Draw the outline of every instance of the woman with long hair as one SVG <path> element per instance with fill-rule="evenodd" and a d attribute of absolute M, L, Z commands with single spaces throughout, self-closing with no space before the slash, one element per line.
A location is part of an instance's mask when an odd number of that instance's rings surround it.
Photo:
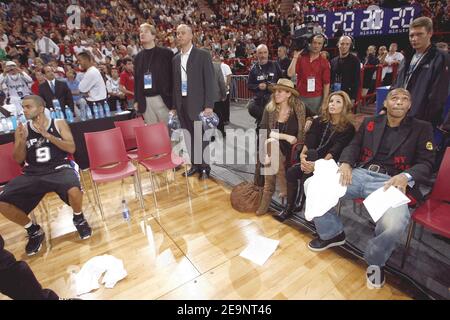
<path fill-rule="evenodd" d="M 321 115 L 313 120 L 311 127 L 306 134 L 305 139 L 305 144 L 301 152 L 300 157 L 301 161 L 299 165 L 292 166 L 287 172 L 287 205 L 285 209 L 275 217 L 278 221 L 283 221 L 293 215 L 295 207 L 295 203 L 298 187 L 298 180 L 305 178 L 313 173 L 314 169 L 314 162 L 307 158 L 307 154 L 317 154 L 317 159 L 323 159 L 327 160 L 331 159 L 338 160 L 342 151 L 350 142 L 355 134 L 355 130 L 351 111 L 352 105 L 351 99 L 345 91 L 336 91 L 329 95 L 326 102 L 326 108 L 322 108 Z"/>
<path fill-rule="evenodd" d="M 287 192 L 286 187 L 286 170 L 290 166 L 291 150 L 293 145 L 304 140 L 304 131 L 306 120 L 306 113 L 304 104 L 298 99 L 299 93 L 294 87 L 293 82 L 287 79 L 279 79 L 276 85 L 273 85 L 268 88 L 273 92 L 270 102 L 266 105 L 261 122 L 261 129 L 267 130 L 267 139 L 265 143 L 264 161 L 262 161 L 264 166 L 264 177 L 265 177 L 263 194 L 260 205 L 256 213 L 259 215 L 265 214 L 268 210 L 276 185 L 277 177 L 279 181 L 280 197 L 286 197 Z"/>

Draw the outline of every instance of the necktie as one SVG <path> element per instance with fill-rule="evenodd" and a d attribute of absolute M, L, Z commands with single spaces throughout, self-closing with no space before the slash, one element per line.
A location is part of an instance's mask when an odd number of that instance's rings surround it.
<path fill-rule="evenodd" d="M 53 93 L 55 93 L 55 86 L 53 81 L 50 82 L 50 87 Z"/>

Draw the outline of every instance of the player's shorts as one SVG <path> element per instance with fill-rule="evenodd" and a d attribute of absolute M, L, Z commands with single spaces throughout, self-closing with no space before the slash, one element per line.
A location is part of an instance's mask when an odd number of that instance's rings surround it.
<path fill-rule="evenodd" d="M 39 175 L 22 175 L 15 178 L 5 185 L 3 191 L 0 191 L 0 202 L 12 204 L 28 214 L 36 207 L 48 191 L 49 192 L 55 192 L 65 203 L 69 205 L 68 192 L 72 187 L 77 187 L 81 190 L 79 175 L 77 171 L 69 165 L 47 174 Z"/>

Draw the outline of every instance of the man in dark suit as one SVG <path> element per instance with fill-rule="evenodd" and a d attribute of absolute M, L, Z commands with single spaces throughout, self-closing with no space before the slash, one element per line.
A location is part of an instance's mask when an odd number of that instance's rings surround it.
<path fill-rule="evenodd" d="M 208 51 L 194 47 L 192 43 L 193 36 L 192 29 L 186 25 L 182 24 L 177 27 L 177 41 L 182 50 L 172 59 L 173 84 L 173 101 L 174 105 L 171 111 L 172 114 L 178 114 L 182 128 L 188 131 L 191 136 L 185 139 L 190 156 L 192 165 L 191 169 L 187 172 L 187 176 L 191 176 L 196 173 L 200 173 L 200 178 L 204 179 L 208 178 L 210 172 L 209 159 L 203 159 L 203 152 L 208 143 L 203 141 L 201 126 L 201 122 L 198 121 L 200 112 L 207 116 L 213 113 L 214 102 L 218 100 L 216 96 L 216 84 L 211 56 Z M 196 133 L 194 136 L 194 126 Z"/>
<path fill-rule="evenodd" d="M 56 79 L 53 71 L 51 66 L 46 65 L 43 69 L 44 74 L 46 81 L 39 85 L 39 95 L 43 98 L 48 109 L 53 108 L 53 100 L 56 99 L 58 100 L 62 109 L 65 106 L 69 106 L 72 112 L 75 114 L 73 97 L 71 91 L 68 86 L 66 82 Z"/>
<path fill-rule="evenodd" d="M 343 151 L 339 159 L 340 163 L 341 184 L 348 187 L 343 199 L 365 198 L 378 189 L 384 186 L 386 191 L 391 185 L 406 194 L 407 186 L 417 188 L 417 184 L 427 181 L 431 174 L 434 161 L 434 148 L 432 142 L 433 137 L 431 124 L 427 122 L 406 116 L 411 107 L 411 95 L 406 89 L 398 88 L 389 93 L 384 103 L 388 113 L 382 116 L 366 118 L 352 141 Z M 367 282 L 370 287 L 380 288 L 384 283 L 384 267 L 386 263 L 402 237 L 410 221 L 409 207 L 405 204 L 394 208 L 388 209 L 380 219 L 376 222 L 375 237 L 369 240 L 364 257 L 369 266 L 367 270 Z M 341 245 L 345 243 L 345 235 L 343 229 L 343 224 L 333 208 L 322 216 L 313 219 L 319 237 L 311 241 L 308 246 L 312 251 L 322 251 L 330 247 Z"/>

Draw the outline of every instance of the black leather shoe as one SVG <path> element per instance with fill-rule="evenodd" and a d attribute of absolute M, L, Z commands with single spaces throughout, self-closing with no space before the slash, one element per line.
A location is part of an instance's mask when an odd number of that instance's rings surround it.
<path fill-rule="evenodd" d="M 183 173 L 183 176 L 187 176 L 188 177 L 192 176 L 198 172 L 199 172 L 199 168 L 196 166 L 192 166 L 188 171 Z"/>
<path fill-rule="evenodd" d="M 346 233 L 342 232 L 340 234 L 331 239 L 327 240 L 323 240 L 319 237 L 313 240 L 308 244 L 308 248 L 313 251 L 320 252 L 318 251 L 323 251 L 331 247 L 343 245 L 345 244 L 345 234 Z"/>
<path fill-rule="evenodd" d="M 205 180 L 209 178 L 210 176 L 210 170 L 206 169 L 201 169 L 199 172 L 199 179 L 201 180 Z"/>

